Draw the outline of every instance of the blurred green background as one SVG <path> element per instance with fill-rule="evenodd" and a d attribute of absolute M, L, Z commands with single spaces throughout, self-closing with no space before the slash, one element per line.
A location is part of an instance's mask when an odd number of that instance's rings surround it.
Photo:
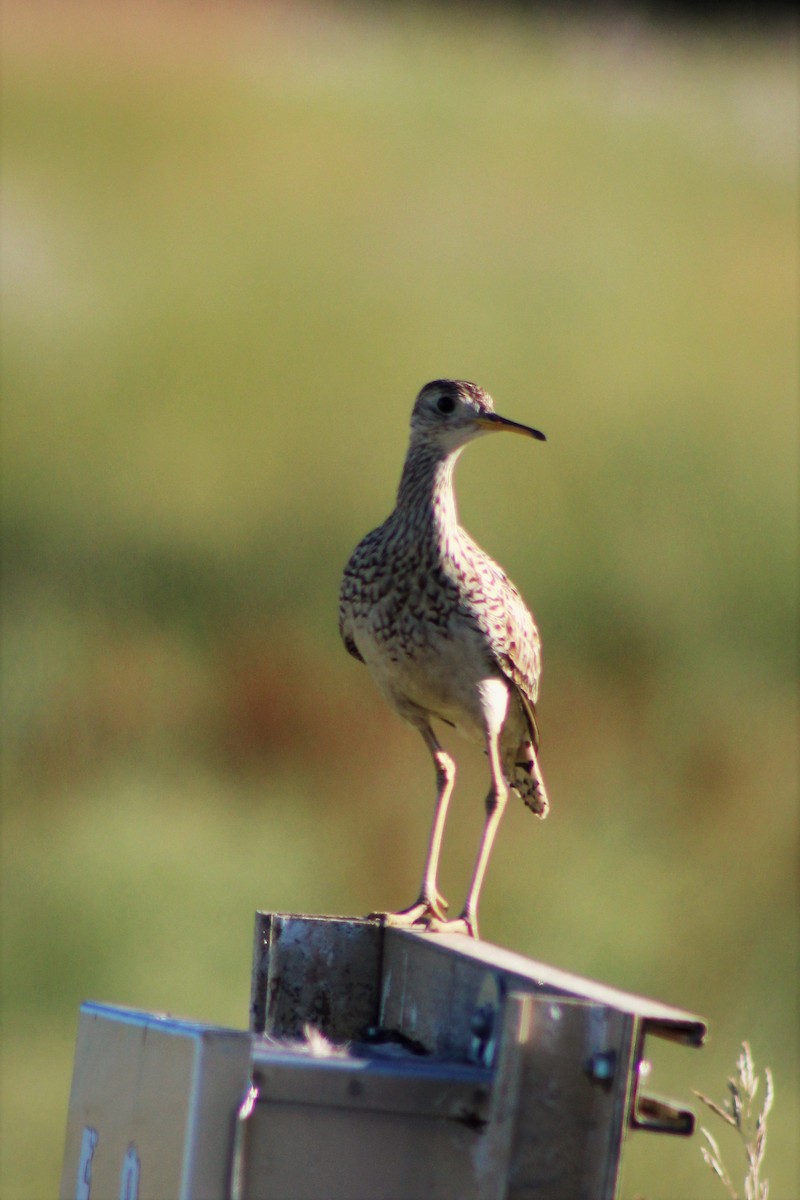
<path fill-rule="evenodd" d="M 336 600 L 340 571 L 356 541 L 392 507 L 414 393 L 429 378 L 450 374 L 479 381 L 506 415 L 545 429 L 547 446 L 495 439 L 467 451 L 457 477 L 463 522 L 516 579 L 543 632 L 542 758 L 554 807 L 545 825 L 516 805 L 501 829 L 482 904 L 482 935 L 528 955 L 705 1014 L 712 1028 L 702 1052 L 666 1047 L 656 1055 L 651 1088 L 690 1103 L 693 1086 L 720 1098 L 743 1037 L 775 1074 L 777 1096 L 766 1157 L 772 1200 L 796 1199 L 798 958 L 795 562 L 797 295 L 795 47 L 786 35 L 472 13 L 263 5 L 4 4 L 3 311 L 3 1196 L 40 1200 L 57 1192 L 78 1006 L 87 997 L 245 1026 L 254 909 L 357 914 L 410 902 L 416 893 L 433 798 L 433 770 L 420 739 L 385 710 L 366 673 L 337 643 Z M 635 1134 L 626 1145 L 624 1197 L 672 1200 L 720 1196 L 694 1142 Z M 463 896 L 481 822 L 487 771 L 479 750 L 450 742 L 461 764 L 442 876 L 454 907 Z M 735 1175 L 741 1164 L 720 1133 Z"/>

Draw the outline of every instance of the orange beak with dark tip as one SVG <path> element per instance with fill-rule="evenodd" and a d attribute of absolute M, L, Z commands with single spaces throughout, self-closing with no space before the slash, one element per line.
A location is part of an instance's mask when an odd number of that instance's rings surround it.
<path fill-rule="evenodd" d="M 543 432 L 492 413 L 486 413 L 476 418 L 476 424 L 488 430 L 503 431 L 503 430 L 531 437 L 541 441 L 547 440 Z"/>

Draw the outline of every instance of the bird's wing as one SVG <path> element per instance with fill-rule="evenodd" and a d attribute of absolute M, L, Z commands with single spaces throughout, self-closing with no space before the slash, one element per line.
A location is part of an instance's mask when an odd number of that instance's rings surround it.
<path fill-rule="evenodd" d="M 355 597 L 355 579 L 349 562 L 342 579 L 339 597 L 339 633 L 347 652 L 360 662 L 365 662 L 357 647 L 352 631 L 352 619 L 353 601 Z"/>
<path fill-rule="evenodd" d="M 505 621 L 501 622 L 499 636 L 496 632 L 493 650 L 498 664 L 517 689 L 527 718 L 534 749 L 538 749 L 539 733 L 536 715 L 536 706 L 541 668 L 541 645 L 539 633 L 532 616 L 514 585 L 506 577 L 504 594 Z"/>
<path fill-rule="evenodd" d="M 340 586 L 339 599 L 339 632 L 346 649 L 357 661 L 365 661 L 356 644 L 354 633 L 355 621 L 378 600 L 381 587 L 380 557 L 381 543 L 381 529 L 377 528 L 366 535 L 353 552 L 345 568 Z"/>
<path fill-rule="evenodd" d="M 539 736 L 536 715 L 536 706 L 541 668 L 541 641 L 534 619 L 516 587 L 497 564 L 470 539 L 470 552 L 465 557 L 470 565 L 463 592 L 470 617 L 478 625 L 496 664 L 518 691 L 529 725 L 534 748 L 538 750 Z"/>
<path fill-rule="evenodd" d="M 364 663 L 365 660 L 359 651 L 354 640 L 348 635 L 342 633 L 342 640 L 346 649 L 350 655 L 358 661 Z M 340 633 L 342 632 L 340 624 Z"/>

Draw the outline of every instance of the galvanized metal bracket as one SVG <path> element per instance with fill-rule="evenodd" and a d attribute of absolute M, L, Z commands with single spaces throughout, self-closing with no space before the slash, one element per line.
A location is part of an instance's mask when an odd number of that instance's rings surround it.
<path fill-rule="evenodd" d="M 664 1025 L 661 1021 L 642 1018 L 635 1058 L 636 1065 L 629 1121 L 632 1129 L 690 1137 L 695 1131 L 696 1117 L 692 1110 L 681 1106 L 674 1101 L 644 1093 L 644 1086 L 650 1071 L 650 1062 L 647 1056 L 647 1038 L 654 1037 L 669 1041 L 675 1041 L 675 1025 Z M 689 1045 L 702 1046 L 707 1028 L 703 1025 L 684 1025 L 681 1040 Z"/>
<path fill-rule="evenodd" d="M 273 1039 L 301 1039 L 309 1022 L 334 1042 L 386 1044 L 434 1063 L 468 1066 L 488 1073 L 490 1101 L 484 1127 L 473 1153 L 481 1200 L 534 1196 L 546 1200 L 575 1196 L 614 1197 L 626 1129 L 687 1135 L 694 1129 L 694 1114 L 680 1105 L 644 1094 L 646 1038 L 653 1036 L 692 1047 L 703 1044 L 707 1023 L 696 1015 L 600 984 L 461 935 L 435 935 L 383 925 L 379 918 L 344 919 L 257 913 L 250 1028 Z"/>
<path fill-rule="evenodd" d="M 227 1029 L 90 1002 L 82 1006 L 60 1195 L 107 1197 L 133 1193 L 146 1178 L 148 1194 L 171 1197 L 304 1200 L 323 1195 L 329 1200 L 453 1200 L 616 1200 L 624 1140 L 630 1128 L 687 1135 L 695 1122 L 690 1110 L 644 1093 L 648 1038 L 698 1046 L 706 1034 L 705 1021 L 689 1013 L 622 992 L 469 938 L 385 927 L 380 919 L 357 920 L 270 913 L 256 915 L 249 1031 Z"/>

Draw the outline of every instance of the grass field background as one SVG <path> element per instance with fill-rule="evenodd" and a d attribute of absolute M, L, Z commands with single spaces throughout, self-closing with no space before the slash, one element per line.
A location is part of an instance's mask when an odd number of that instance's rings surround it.
<path fill-rule="evenodd" d="M 383 708 L 367 676 L 337 643 L 335 592 L 350 549 L 392 506 L 414 393 L 427 379 L 449 374 L 481 382 L 504 414 L 546 430 L 547 445 L 494 438 L 467 451 L 457 474 L 463 523 L 507 568 L 536 612 L 543 634 L 542 759 L 554 806 L 545 825 L 515 807 L 505 817 L 483 897 L 482 935 L 504 946 L 707 1015 L 712 1037 L 704 1050 L 659 1049 L 651 1087 L 689 1103 L 694 1086 L 720 1098 L 743 1037 L 774 1071 L 777 1093 L 767 1158 L 772 1200 L 796 1197 L 798 1105 L 796 652 L 797 92 L 793 44 L 779 33 L 656 29 L 634 19 L 589 23 L 335 7 L 27 4 L 12 0 L 3 9 L 3 523 L 3 1196 L 44 1200 L 57 1192 L 78 1005 L 86 997 L 245 1026 L 253 910 L 356 913 L 408 903 L 415 896 L 434 790 L 423 743 Z M 626 1146 L 625 1200 L 704 1200 L 722 1194 L 693 1143 L 636 1134 Z M 462 897 L 480 827 L 487 769 L 478 750 L 450 742 L 462 766 L 444 853 L 444 886 L 455 907 Z"/>

